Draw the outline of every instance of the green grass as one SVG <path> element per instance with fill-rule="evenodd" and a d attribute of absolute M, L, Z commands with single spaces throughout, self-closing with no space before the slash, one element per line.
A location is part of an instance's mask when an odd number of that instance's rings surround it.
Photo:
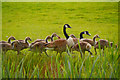
<path fill-rule="evenodd" d="M 99 34 L 99 36 L 103 39 L 108 39 L 109 41 L 113 41 L 116 45 L 118 42 L 118 3 L 116 2 L 91 2 L 93 3 L 87 2 L 58 2 L 60 3 L 54 2 L 49 2 L 51 3 L 45 2 L 26 2 L 28 3 L 22 2 L 17 3 L 13 2 L 3 2 L 2 5 L 2 40 L 7 40 L 10 35 L 15 36 L 16 39 L 25 39 L 25 37 L 29 36 L 33 41 L 37 39 L 45 39 L 45 37 L 52 34 L 53 33 L 57 33 L 61 38 L 65 38 L 65 37 L 62 30 L 63 30 L 63 25 L 67 23 L 73 28 L 67 30 L 68 35 L 73 34 L 79 38 L 79 36 L 80 32 L 88 30 L 92 36 L 90 36 L 84 35 L 85 38 L 92 38 L 95 34 Z M 66 78 L 117 78 L 119 77 L 118 72 L 119 71 L 117 58 L 118 56 L 118 50 L 112 49 L 107 49 L 105 50 L 105 54 L 103 57 L 100 50 L 97 50 L 98 54 L 96 56 L 92 47 L 92 51 L 95 58 L 91 58 L 88 52 L 86 52 L 85 56 L 82 60 L 80 57 L 80 53 L 75 51 L 75 54 L 71 54 L 69 57 L 65 51 L 62 55 L 62 57 L 59 56 L 61 55 L 56 56 L 56 52 L 52 51 L 47 51 L 50 56 L 51 57 L 48 57 L 43 53 L 41 57 L 38 53 L 33 53 L 29 51 L 28 50 L 28 49 L 21 51 L 21 55 L 17 55 L 17 52 L 13 51 L 9 51 L 5 54 L 2 57 L 2 77 L 5 78 L 61 78 L 59 77 Z"/>

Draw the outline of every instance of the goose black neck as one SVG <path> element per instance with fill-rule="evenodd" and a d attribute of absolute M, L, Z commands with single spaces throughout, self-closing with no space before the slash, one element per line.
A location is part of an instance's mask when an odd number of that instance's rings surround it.
<path fill-rule="evenodd" d="M 84 38 L 83 37 L 84 32 L 81 32 L 80 35 L 80 39 Z"/>
<path fill-rule="evenodd" d="M 93 38 L 94 43 L 96 38 L 94 37 L 93 37 Z"/>
<path fill-rule="evenodd" d="M 63 31 L 66 38 L 67 40 L 69 38 L 68 34 L 66 32 L 66 27 L 64 25 Z"/>
<path fill-rule="evenodd" d="M 28 43 L 27 40 L 28 39 L 25 39 L 25 43 Z"/>
<path fill-rule="evenodd" d="M 11 39 L 9 37 L 8 42 L 9 43 L 11 43 Z"/>

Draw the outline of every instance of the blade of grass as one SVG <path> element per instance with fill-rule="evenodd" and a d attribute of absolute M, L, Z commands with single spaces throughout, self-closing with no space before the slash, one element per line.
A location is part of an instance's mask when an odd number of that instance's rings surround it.
<path fill-rule="evenodd" d="M 90 78 L 91 78 L 93 70 L 95 66 L 96 61 L 98 60 L 99 56 L 98 56 L 94 62 L 91 72 L 89 79 Z"/>
<path fill-rule="evenodd" d="M 83 65 L 86 59 L 86 58 L 82 61 L 82 62 L 79 73 L 79 78 L 83 78 L 81 77 L 82 69 Z M 90 53 L 87 57 L 87 59 L 90 55 Z"/>
<path fill-rule="evenodd" d="M 31 77 L 29 78 L 33 78 L 34 74 L 35 73 L 37 68 L 38 68 L 38 64 L 37 64 L 32 73 Z"/>

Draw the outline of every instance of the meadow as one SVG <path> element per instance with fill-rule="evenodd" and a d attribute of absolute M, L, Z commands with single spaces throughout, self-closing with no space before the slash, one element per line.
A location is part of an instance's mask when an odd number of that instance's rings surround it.
<path fill-rule="evenodd" d="M 101 39 L 106 39 L 110 41 L 114 42 L 114 44 L 118 44 L 118 3 L 116 2 L 2 2 L 2 40 L 7 40 L 9 36 L 13 36 L 17 39 L 24 39 L 28 36 L 33 40 L 28 43 L 30 43 L 37 39 L 45 39 L 45 37 L 52 34 L 53 33 L 57 33 L 61 38 L 65 38 L 64 34 L 63 33 L 63 28 L 64 24 L 68 24 L 73 28 L 67 30 L 68 35 L 73 34 L 79 38 L 80 36 L 79 37 L 80 32 L 84 31 L 88 31 L 92 35 L 90 36 L 84 35 L 85 38 L 93 38 L 94 35 L 97 34 L 99 35 Z M 92 47 L 92 50 L 94 57 L 90 57 L 89 53 L 87 51 L 85 55 L 81 60 L 80 53 L 76 51 L 74 53 L 76 54 L 72 54 L 69 56 L 65 51 L 62 55 L 62 57 L 59 55 L 56 56 L 56 52 L 54 51 L 50 51 L 48 50 L 47 52 L 50 57 L 48 57 L 43 53 L 40 57 L 39 53 L 35 53 L 31 52 L 26 49 L 21 51 L 21 54 L 17 55 L 17 52 L 13 51 L 9 51 L 5 54 L 0 54 L 1 57 L 2 55 L 2 78 L 119 78 L 119 70 L 120 72 L 118 61 L 119 63 L 118 54 L 118 49 L 112 48 L 106 48 L 105 51 L 105 55 L 103 56 L 102 52 L 99 48 L 98 51 L 97 49 L 98 53 L 96 56 Z"/>

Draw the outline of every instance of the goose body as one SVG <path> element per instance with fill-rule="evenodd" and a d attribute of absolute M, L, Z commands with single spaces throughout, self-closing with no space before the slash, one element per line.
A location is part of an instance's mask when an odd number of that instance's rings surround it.
<path fill-rule="evenodd" d="M 100 40 L 96 42 L 95 49 L 95 50 L 96 55 L 97 53 L 96 49 L 99 49 L 99 44 L 100 42 L 100 47 L 103 51 L 103 55 L 104 53 L 104 48 L 107 47 L 105 48 L 110 47 L 112 47 L 113 46 L 113 42 L 108 43 L 110 42 L 109 41 L 104 39 L 100 39 Z M 109 45 L 110 43 L 110 46 Z"/>
<path fill-rule="evenodd" d="M 72 49 L 72 51 L 77 51 L 80 52 L 82 58 L 82 53 L 85 55 L 85 51 L 88 51 L 92 55 L 92 52 L 90 50 L 91 49 L 91 45 L 88 42 L 81 41 L 80 43 L 75 44 L 71 49 Z M 79 45 L 80 45 L 80 48 L 79 48 Z M 81 51 L 80 51 L 80 48 L 81 48 Z M 81 52 L 82 51 L 82 52 Z M 93 57 L 93 56 L 92 57 Z"/>
<path fill-rule="evenodd" d="M 53 41 L 52 38 L 49 36 L 47 36 L 45 40 L 40 41 L 36 42 L 33 42 L 35 43 L 30 45 L 30 50 L 29 51 L 39 52 L 40 54 L 44 51 L 47 56 L 48 56 L 48 55 L 45 48 L 45 44 L 48 43 L 48 39 L 51 39 L 51 41 Z"/>
<path fill-rule="evenodd" d="M 50 49 L 51 51 L 51 49 L 58 52 L 56 53 L 60 53 L 60 57 L 63 51 L 64 52 L 65 52 L 67 48 L 66 45 L 67 47 L 67 40 L 65 39 L 59 39 L 57 40 L 56 40 L 52 42 L 45 44 L 46 48 L 46 49 Z"/>
<path fill-rule="evenodd" d="M 0 43 L 0 51 L 1 53 L 1 49 L 5 54 L 8 50 L 12 50 L 12 47 L 10 43 Z"/>
<path fill-rule="evenodd" d="M 99 35 L 96 34 L 93 38 L 94 39 L 83 39 L 80 41 L 84 41 L 89 43 L 90 44 L 92 45 L 90 46 L 95 46 L 96 42 L 95 40 L 96 38 L 100 38 Z"/>
<path fill-rule="evenodd" d="M 12 46 L 14 43 L 13 50 L 18 52 L 16 53 L 19 54 L 21 50 L 25 49 L 29 47 L 29 44 L 27 40 L 30 40 L 31 41 L 30 37 L 26 37 L 25 40 L 17 40 L 13 41 Z"/>

